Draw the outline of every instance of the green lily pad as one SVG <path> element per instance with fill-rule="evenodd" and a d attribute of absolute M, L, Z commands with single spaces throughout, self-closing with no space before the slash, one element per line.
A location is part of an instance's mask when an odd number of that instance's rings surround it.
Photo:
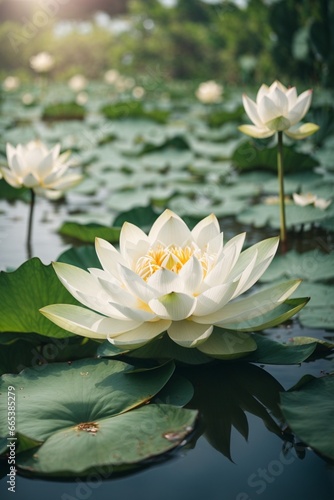
<path fill-rule="evenodd" d="M 253 334 L 254 340 L 258 348 L 246 358 L 249 361 L 258 363 L 280 365 L 298 364 L 305 360 L 312 355 L 316 348 L 317 344 L 316 338 L 312 343 L 308 341 L 304 344 L 300 343 L 299 345 L 293 344 L 282 344 L 272 340 L 264 335 L 258 334 Z"/>
<path fill-rule="evenodd" d="M 17 465 L 21 469 L 41 475 L 88 475 L 92 469 L 96 472 L 109 466 L 116 469 L 125 465 L 137 464 L 165 453 L 180 445 L 193 430 L 197 416 L 197 411 L 184 409 L 169 405 L 160 405 L 152 404 L 123 414 L 63 429 L 54 434 L 37 450 L 22 459 L 18 456 Z"/>
<path fill-rule="evenodd" d="M 4 375 L 0 383 L 0 390 L 7 391 L 8 386 L 15 387 L 17 410 L 16 419 L 16 431 L 35 441 L 46 441 L 39 449 L 23 456 L 17 460 L 19 467 L 41 474 L 71 474 L 82 473 L 95 467 L 136 463 L 150 457 L 158 455 L 178 446 L 193 429 L 197 412 L 178 408 L 170 405 L 147 404 L 169 381 L 174 371 L 174 366 L 172 362 L 148 369 L 133 370 L 133 366 L 121 361 L 86 359 L 69 363 L 49 364 L 43 368 L 26 369 L 18 375 Z M 1 418 L 0 435 L 7 435 L 7 418 Z M 180 389 L 180 382 L 176 382 L 176 387 Z M 4 413 L 8 409 L 2 408 L 0 413 Z M 173 393 L 173 385 L 168 390 Z"/>
<path fill-rule="evenodd" d="M 233 121 L 239 121 L 242 117 L 244 113 L 244 109 L 242 105 L 232 111 L 222 110 L 215 111 L 209 114 L 206 120 L 209 126 L 214 128 L 219 127 L 224 124 Z"/>
<path fill-rule="evenodd" d="M 159 214 L 150 206 L 144 207 L 137 207 L 133 209 L 121 213 L 117 216 L 113 222 L 113 225 L 117 227 L 121 227 L 124 222 L 129 222 L 139 227 L 143 230 L 150 227 L 154 223 L 157 218 Z"/>
<path fill-rule="evenodd" d="M 85 116 L 85 108 L 75 102 L 68 102 L 64 103 L 59 103 L 51 104 L 45 107 L 43 111 L 42 118 L 44 120 L 51 120 L 49 121 L 58 120 L 83 120 Z"/>
<path fill-rule="evenodd" d="M 197 349 L 207 355 L 219 359 L 234 359 L 242 357 L 257 349 L 257 345 L 253 337 L 246 333 L 225 331 L 216 327 L 214 331 L 206 342 L 201 345 L 199 345 Z"/>
<path fill-rule="evenodd" d="M 119 241 L 120 228 L 112 227 L 107 227 L 100 224 L 94 223 L 86 224 L 86 225 L 73 222 L 64 222 L 60 228 L 58 232 L 62 235 L 71 237 L 83 242 L 88 243 L 94 243 L 96 237 L 102 238 L 108 241 L 113 243 Z"/>
<path fill-rule="evenodd" d="M 16 427 L 17 431 L 39 441 L 43 441 L 60 429 L 74 426 L 78 424 L 117 415 L 148 402 L 167 382 L 173 373 L 175 367 L 171 362 L 152 370 L 135 373 L 130 372 L 132 366 L 120 361 L 108 360 L 85 359 L 68 363 L 61 363 L 49 364 L 42 369 L 38 367 L 26 369 L 18 375 L 3 375 L 0 385 L 3 391 L 8 386 L 15 386 L 18 411 L 16 421 Z M 0 424 L 0 435 L 6 435 L 5 419 L 1 419 L 4 424 Z M 5 412 L 4 407 L 0 412 Z"/>
<path fill-rule="evenodd" d="M 100 268 L 101 266 L 100 262 L 97 256 L 94 246 L 90 245 L 85 245 L 78 247 L 73 247 L 67 250 L 60 255 L 56 260 L 59 262 L 63 262 L 80 268 L 86 270 L 91 267 L 96 268 Z"/>
<path fill-rule="evenodd" d="M 61 338 L 73 335 L 58 327 L 49 321 L 40 314 L 39 309 L 49 304 L 58 303 L 79 304 L 59 281 L 51 265 L 46 266 L 37 258 L 33 258 L 27 261 L 14 272 L 0 272 L 0 301 L 1 305 L 0 326 L 0 332 L 33 332 L 48 336 Z"/>
<path fill-rule="evenodd" d="M 326 253 L 318 249 L 300 253 L 293 250 L 288 252 L 284 255 L 277 255 L 262 277 L 261 276 L 261 281 L 266 282 L 272 282 L 284 278 L 300 278 L 300 279 L 314 282 L 317 281 L 326 281 L 334 278 L 334 253 Z"/>
<path fill-rule="evenodd" d="M 105 357 L 111 357 L 125 355 L 135 359 L 152 359 L 163 360 L 170 359 L 178 361 L 185 364 L 192 364 L 196 365 L 210 362 L 213 360 L 196 349 L 183 348 L 171 340 L 169 336 L 166 334 L 161 337 L 153 340 L 141 348 L 129 351 L 129 350 L 119 348 L 113 345 L 108 341 L 103 342 L 98 348 L 97 351 L 98 356 Z"/>
<path fill-rule="evenodd" d="M 333 294 L 333 286 L 323 284 L 302 282 L 299 288 L 298 292 L 303 293 L 307 292 L 310 295 L 311 299 L 306 308 L 299 313 L 299 321 L 303 326 L 311 328 L 321 328 L 333 330 L 334 328 L 334 317 Z"/>
<path fill-rule="evenodd" d="M 247 141 L 238 146 L 235 150 L 232 156 L 232 162 L 238 169 L 242 170 L 257 169 L 259 168 L 277 171 L 277 147 L 258 148 L 253 141 Z M 284 146 L 283 150 L 284 166 L 285 172 L 289 172 L 298 170 L 303 171 L 312 169 L 319 164 L 309 155 L 302 153 L 296 152 L 293 147 L 288 146 Z"/>
<path fill-rule="evenodd" d="M 105 117 L 111 120 L 115 120 L 127 118 L 147 118 L 157 122 L 158 123 L 164 123 L 168 120 L 169 112 L 164 110 L 159 109 L 149 110 L 145 109 L 143 105 L 140 101 L 126 101 L 110 104 L 105 105 L 101 110 Z"/>
<path fill-rule="evenodd" d="M 31 197 L 29 190 L 24 188 L 18 189 L 14 188 L 7 183 L 4 179 L 0 179 L 0 199 L 1 199 L 13 200 L 20 199 L 24 201 L 29 202 Z"/>
<path fill-rule="evenodd" d="M 262 203 L 249 207 L 244 211 L 237 215 L 237 219 L 240 224 L 252 225 L 259 228 L 267 226 L 267 225 L 275 229 L 279 229 L 280 225 L 279 216 L 279 205 L 270 205 Z M 318 208 L 311 206 L 307 206 L 303 207 L 295 205 L 286 204 L 286 225 L 288 229 L 296 227 L 306 224 L 311 224 L 315 222 L 321 222 L 322 220 L 326 220 L 327 216 L 326 212 Z"/>
<path fill-rule="evenodd" d="M 320 453 L 333 460 L 334 458 L 334 401 L 333 397 L 334 389 L 334 376 L 330 375 L 317 379 L 313 380 L 303 385 L 299 390 L 295 390 L 281 394 L 281 407 L 283 414 L 292 430 L 300 439 Z"/>

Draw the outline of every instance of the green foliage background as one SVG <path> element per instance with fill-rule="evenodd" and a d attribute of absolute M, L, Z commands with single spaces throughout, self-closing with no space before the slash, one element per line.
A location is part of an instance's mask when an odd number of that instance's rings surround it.
<path fill-rule="evenodd" d="M 201 81 L 214 78 L 228 84 L 270 82 L 276 78 L 291 82 L 302 81 L 307 85 L 332 85 L 334 70 L 334 38 L 333 34 L 334 18 L 334 6 L 330 0 L 249 0 L 242 9 L 232 2 L 223 0 L 208 4 L 202 0 L 178 0 L 173 7 L 168 7 L 158 0 L 129 0 L 128 5 L 128 14 L 120 20 L 126 21 L 128 28 L 124 31 L 111 30 L 100 25 L 93 16 L 90 20 L 90 29 L 83 30 L 80 22 L 72 22 L 72 30 L 59 36 L 55 34 L 57 18 L 50 16 L 44 27 L 37 27 L 31 19 L 25 18 L 18 22 L 6 21 L 0 27 L 0 55 L 3 77 L 13 72 L 27 78 L 33 75 L 27 60 L 42 49 L 51 52 L 56 58 L 56 66 L 52 73 L 53 79 L 60 79 L 81 72 L 92 78 L 98 78 L 109 68 L 116 68 L 126 75 L 139 76 L 156 86 L 169 79 Z"/>

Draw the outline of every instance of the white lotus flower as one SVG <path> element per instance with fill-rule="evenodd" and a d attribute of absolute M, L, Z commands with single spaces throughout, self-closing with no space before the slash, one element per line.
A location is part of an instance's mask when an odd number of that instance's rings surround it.
<path fill-rule="evenodd" d="M 108 339 L 113 345 L 137 348 L 166 332 L 173 341 L 181 346 L 202 348 L 216 326 L 222 329 L 235 330 L 246 323 L 259 330 L 263 322 L 263 316 L 278 307 L 292 294 L 299 284 L 299 279 L 258 292 L 240 300 L 236 300 L 254 284 L 266 270 L 273 258 L 278 246 L 278 238 L 269 238 L 241 252 L 246 233 L 236 236 L 225 244 L 216 218 L 213 214 L 199 222 L 191 232 L 183 220 L 168 209 L 158 217 L 147 236 L 138 226 L 126 222 L 121 229 L 119 251 L 103 239 L 96 238 L 96 251 L 103 270 L 93 268 L 86 271 L 64 263 L 54 263 L 54 269 L 62 283 L 73 296 L 87 308 L 66 304 L 53 304 L 40 309 L 44 315 L 59 326 L 73 333 L 97 339 Z"/>
<path fill-rule="evenodd" d="M 75 101 L 78 105 L 85 106 L 83 105 L 87 104 L 89 97 L 87 93 L 83 91 L 81 92 L 79 92 L 76 96 Z"/>
<path fill-rule="evenodd" d="M 20 84 L 20 80 L 18 77 L 14 76 L 9 76 L 7 77 L 6 77 L 2 84 L 2 88 L 6 91 L 13 91 L 19 88 Z"/>
<path fill-rule="evenodd" d="M 115 84 L 118 79 L 120 78 L 120 74 L 117 70 L 111 69 L 107 71 L 106 72 L 104 75 L 104 79 L 106 83 L 111 84 Z"/>
<path fill-rule="evenodd" d="M 292 196 L 295 204 L 303 207 L 305 206 L 314 204 L 316 200 L 316 196 L 315 195 L 311 193 L 303 194 L 293 193 L 293 195 Z"/>
<path fill-rule="evenodd" d="M 239 127 L 240 131 L 250 136 L 257 138 L 267 138 L 273 135 L 278 131 L 282 131 L 288 136 L 295 139 L 302 139 L 314 133 L 319 129 L 318 125 L 312 123 L 308 123 L 297 126 L 296 124 L 301 121 L 309 109 L 312 97 L 312 90 L 307 90 L 298 96 L 295 87 L 287 88 L 277 80 L 269 87 L 264 84 L 259 89 L 255 102 L 246 95 L 243 95 L 243 105 L 248 116 L 254 125 L 243 125 Z"/>
<path fill-rule="evenodd" d="M 196 97 L 202 102 L 207 104 L 219 102 L 221 99 L 223 91 L 223 87 L 211 79 L 210 81 L 204 82 L 200 84 L 196 92 Z"/>
<path fill-rule="evenodd" d="M 36 55 L 31 57 L 29 61 L 32 68 L 33 69 L 38 73 L 45 73 L 51 70 L 55 64 L 55 60 L 53 56 L 47 52 L 41 52 Z"/>
<path fill-rule="evenodd" d="M 15 148 L 11 144 L 7 144 L 7 153 L 8 167 L 0 167 L 0 171 L 7 183 L 16 188 L 26 187 L 32 189 L 36 194 L 44 196 L 50 199 L 56 199 L 60 197 L 64 191 L 72 187 L 82 180 L 82 176 L 78 174 L 67 174 L 67 170 L 74 163 L 69 160 L 70 152 L 66 152 L 60 155 L 60 143 L 50 150 L 40 141 L 31 141 L 25 145 L 19 145 Z"/>
<path fill-rule="evenodd" d="M 309 205 L 313 205 L 317 208 L 319 208 L 323 210 L 327 209 L 330 204 L 331 204 L 331 200 L 326 200 L 322 198 L 318 198 L 315 194 L 309 193 L 303 194 L 293 193 L 293 199 L 295 204 L 303 207 Z"/>
<path fill-rule="evenodd" d="M 76 75 L 75 75 L 69 79 L 68 84 L 71 90 L 72 90 L 75 92 L 79 92 L 83 90 L 87 85 L 87 80 L 83 75 L 79 74 L 78 74 Z"/>

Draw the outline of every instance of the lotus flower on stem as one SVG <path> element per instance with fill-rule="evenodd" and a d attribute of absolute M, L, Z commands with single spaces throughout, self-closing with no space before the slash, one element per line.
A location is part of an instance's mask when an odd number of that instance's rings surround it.
<path fill-rule="evenodd" d="M 278 141 L 278 148 L 277 159 L 279 183 L 280 203 L 280 216 L 281 238 L 282 244 L 286 245 L 286 228 L 284 194 L 283 142 L 283 133 L 294 140 L 303 139 L 313 134 L 319 129 L 318 125 L 311 123 L 297 124 L 303 119 L 310 107 L 312 96 L 312 90 L 306 90 L 298 96 L 295 87 L 288 88 L 278 81 L 276 81 L 269 87 L 264 84 L 259 89 L 255 102 L 246 95 L 243 95 L 243 103 L 245 110 L 253 125 L 243 125 L 239 127 L 240 131 L 254 138 L 268 138 L 277 133 Z"/>
<path fill-rule="evenodd" d="M 15 188 L 20 188 L 24 187 L 30 189 L 31 194 L 30 213 L 29 218 L 27 240 L 28 255 L 30 258 L 31 250 L 31 240 L 33 213 L 36 194 L 47 198 L 53 200 L 59 199 L 63 194 L 67 190 L 79 183 L 82 179 L 82 175 L 75 173 L 71 174 L 67 174 L 68 168 L 74 164 L 70 159 L 70 151 L 60 154 L 60 143 L 49 150 L 41 141 L 35 140 L 23 145 L 19 144 L 16 148 L 8 143 L 6 147 L 8 166 L 4 167 L 0 167 L 0 173 L 8 184 Z"/>
<path fill-rule="evenodd" d="M 55 262 L 53 266 L 58 278 L 71 294 L 83 305 L 55 304 L 42 307 L 41 312 L 58 326 L 76 334 L 101 340 L 107 339 L 114 345 L 122 348 L 136 349 L 163 335 L 168 335 L 173 342 L 184 348 L 197 348 L 206 353 L 218 350 L 224 339 L 219 335 L 224 332 L 235 333 L 259 330 L 265 325 L 274 326 L 296 312 L 298 308 L 285 305 L 285 301 L 299 285 L 299 280 L 290 281 L 253 294 L 242 299 L 238 298 L 251 288 L 265 271 L 275 255 L 278 245 L 278 237 L 267 239 L 242 251 L 246 233 L 239 234 L 225 243 L 217 219 L 213 214 L 203 219 L 191 231 L 182 219 L 170 210 L 166 210 L 157 218 L 148 235 L 135 225 L 126 222 L 121 229 L 119 250 L 103 239 L 96 238 L 96 252 L 102 268 L 92 268 L 87 271 L 68 264 Z M 244 338 L 234 335 L 235 342 L 243 342 Z M 213 331 L 216 326 L 219 334 Z"/>

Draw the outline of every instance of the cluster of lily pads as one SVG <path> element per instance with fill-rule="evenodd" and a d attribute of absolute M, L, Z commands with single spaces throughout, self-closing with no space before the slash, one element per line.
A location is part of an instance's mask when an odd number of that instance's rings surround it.
<path fill-rule="evenodd" d="M 14 271 L 0 273 L 0 325 L 2 392 L 9 386 L 15 387 L 19 410 L 17 415 L 18 467 L 22 472 L 53 476 L 86 475 L 93 470 L 108 474 L 134 470 L 161 454 L 185 444 L 195 430 L 199 412 L 181 407 L 200 408 L 203 419 L 211 404 L 195 405 L 202 397 L 195 381 L 202 365 L 229 371 L 221 361 L 243 360 L 239 373 L 247 372 L 248 363 L 293 364 L 330 352 L 334 346 L 331 339 L 295 336 L 285 343 L 275 342 L 265 332 L 297 315 L 300 325 L 315 328 L 334 329 L 334 319 L 330 292 L 332 255 L 328 243 L 300 254 L 293 250 L 277 256 L 278 239 L 274 236 L 256 242 L 251 228 L 265 228 L 271 236 L 282 226 L 279 207 L 283 203 L 289 238 L 298 230 L 316 228 L 320 235 L 333 232 L 334 206 L 331 201 L 334 176 L 328 152 L 334 146 L 330 134 L 305 124 L 297 131 L 290 128 L 309 111 L 310 98 L 308 92 L 299 97 L 279 84 L 262 88 L 256 103 L 244 97 L 245 109 L 255 125 L 240 129 L 266 141 L 246 140 L 237 129 L 245 119 L 239 96 L 227 95 L 221 103 L 202 105 L 185 98 L 144 101 L 127 99 L 108 102 L 108 90 L 102 84 L 92 83 L 86 87 L 88 98 L 78 122 L 71 119 L 72 104 L 57 103 L 55 96 L 69 96 L 67 88 L 50 87 L 48 94 L 27 107 L 16 92 L 3 102 L 0 126 L 4 143 L 2 147 L 0 191 L 2 198 L 26 197 L 30 192 L 56 199 L 66 187 L 90 208 L 63 221 L 58 232 L 82 243 L 97 243 L 74 247 L 55 257 L 53 266 L 42 264 L 38 258 L 29 259 Z M 322 429 L 314 437 L 314 424 L 299 418 L 302 406 L 296 403 L 314 397 L 314 405 L 319 407 L 318 395 L 333 389 L 333 374 L 310 382 L 287 394 L 279 388 L 275 394 L 276 421 L 255 411 L 281 438 L 284 432 L 277 422 L 286 420 L 298 436 L 328 458 L 334 458 L 334 449 L 324 438 Z M 317 133 L 303 142 L 280 144 L 285 168 L 283 198 L 277 180 L 277 150 L 271 135 L 285 131 L 288 135 Z M 242 228 L 247 227 L 248 248 L 242 251 L 245 233 L 229 238 L 221 232 L 230 217 Z M 66 174 L 70 165 L 67 154 L 59 156 L 58 142 L 63 152 L 71 149 L 73 163 L 82 170 L 81 174 Z M 327 422 L 333 410 L 326 396 L 319 414 Z M 0 451 L 6 453 L 6 422 L 0 429 Z M 174 364 L 193 367 L 179 379 Z M 286 115 L 278 121 L 274 107 L 285 106 Z M 51 122 L 42 118 L 52 105 Z M 305 202 L 306 197 L 325 201 L 319 204 Z M 220 443 L 216 447 L 229 456 L 228 449 Z M 262 108 L 263 95 L 273 100 Z M 320 95 L 314 108 L 322 110 Z"/>

